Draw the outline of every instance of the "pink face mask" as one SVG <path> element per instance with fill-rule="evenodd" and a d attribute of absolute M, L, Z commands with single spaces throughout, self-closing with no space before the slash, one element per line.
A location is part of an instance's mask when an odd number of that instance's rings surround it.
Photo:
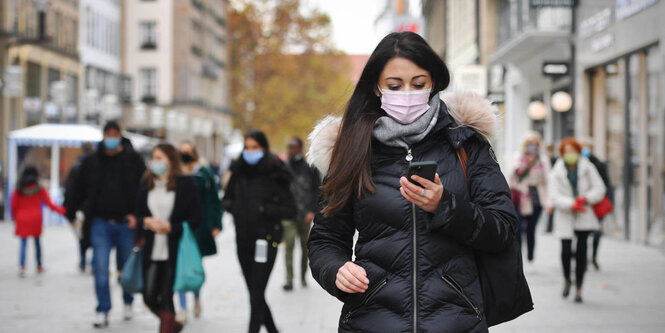
<path fill-rule="evenodd" d="M 402 124 L 408 124 L 412 123 L 426 112 L 429 108 L 429 96 L 432 89 L 405 92 L 403 91 L 398 91 L 382 90 L 379 86 L 378 88 L 382 95 L 381 100 L 382 103 L 381 108 L 393 119 Z"/>

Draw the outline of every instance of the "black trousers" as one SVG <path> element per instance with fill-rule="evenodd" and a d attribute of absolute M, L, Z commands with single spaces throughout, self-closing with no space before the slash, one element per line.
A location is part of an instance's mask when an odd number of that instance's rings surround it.
<path fill-rule="evenodd" d="M 535 249 L 535 245 L 536 227 L 540 217 L 543 210 L 541 206 L 534 206 L 532 215 L 526 216 L 522 216 L 517 209 L 518 221 L 518 239 L 521 246 L 522 242 L 522 233 L 526 228 L 527 248 L 527 255 L 528 261 L 533 261 L 534 257 Z"/>
<path fill-rule="evenodd" d="M 576 265 L 575 269 L 576 277 L 576 285 L 577 289 L 581 289 L 587 265 L 587 245 L 588 237 L 591 232 L 589 231 L 574 231 L 577 239 L 575 258 Z M 572 248 L 572 239 L 562 239 L 562 246 L 561 257 L 564 277 L 567 282 L 571 283 L 571 270 Z"/>
<path fill-rule="evenodd" d="M 151 261 L 146 265 L 144 265 L 144 280 L 143 297 L 145 305 L 155 314 L 159 316 L 161 312 L 175 313 L 173 301 L 173 288 L 175 273 L 175 269 L 174 265 L 168 261 Z"/>
<path fill-rule="evenodd" d="M 249 329 L 249 333 L 258 333 L 262 325 L 271 333 L 278 332 L 276 327 L 269 307 L 265 299 L 265 291 L 277 254 L 277 249 L 270 241 L 268 248 L 268 259 L 266 263 L 258 263 L 254 261 L 255 249 L 255 239 L 237 239 L 237 253 L 246 284 L 249 291 L 251 311 Z"/>

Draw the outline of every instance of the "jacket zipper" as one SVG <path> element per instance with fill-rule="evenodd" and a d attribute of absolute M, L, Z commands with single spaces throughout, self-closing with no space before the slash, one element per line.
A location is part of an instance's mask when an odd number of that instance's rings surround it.
<path fill-rule="evenodd" d="M 417 286 L 417 225 L 416 206 L 412 202 L 412 220 L 413 230 L 412 234 L 413 236 L 412 243 L 413 241 L 412 254 L 413 258 L 412 259 L 413 266 L 412 269 L 413 273 L 412 280 L 413 314 L 413 332 L 417 332 L 417 313 L 418 309 Z M 410 164 L 413 159 L 412 150 L 413 149 L 409 148 L 407 150 L 407 154 L 405 158 Z"/>
<path fill-rule="evenodd" d="M 343 322 L 345 324 L 347 324 L 349 320 L 353 313 L 368 304 L 378 292 L 381 289 L 387 284 L 388 280 L 387 278 L 383 280 L 367 293 L 367 295 L 363 301 L 360 304 L 349 311 L 348 311 L 344 317 Z"/>
<path fill-rule="evenodd" d="M 451 287 L 455 290 L 458 295 L 462 297 L 465 301 L 474 311 L 479 321 L 482 321 L 482 317 L 480 312 L 477 306 L 470 300 L 461 287 L 451 276 L 447 275 L 442 275 L 441 278 Z"/>

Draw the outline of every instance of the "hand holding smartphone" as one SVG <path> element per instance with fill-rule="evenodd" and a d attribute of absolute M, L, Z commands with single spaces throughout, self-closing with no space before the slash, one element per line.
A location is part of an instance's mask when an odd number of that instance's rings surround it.
<path fill-rule="evenodd" d="M 407 179 L 414 184 L 424 188 L 424 186 L 415 181 L 411 178 L 414 174 L 434 182 L 436 171 L 438 166 L 436 162 L 432 161 L 425 161 L 423 162 L 414 162 L 409 164 Z"/>

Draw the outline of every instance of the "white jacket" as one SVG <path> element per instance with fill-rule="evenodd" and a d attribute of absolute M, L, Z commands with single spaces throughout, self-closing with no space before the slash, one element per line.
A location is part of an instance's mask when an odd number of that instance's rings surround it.
<path fill-rule="evenodd" d="M 575 201 L 575 197 L 567 175 L 567 168 L 563 160 L 559 159 L 555 164 L 549 176 L 548 189 L 550 194 L 549 198 L 555 210 L 554 215 L 554 232 L 557 237 L 564 239 L 572 239 L 574 235 L 574 231 L 594 231 L 600 228 L 599 222 L 594 213 L 592 206 L 602 200 L 606 192 L 606 188 L 599 174 L 593 164 L 586 158 L 581 156 L 578 163 L 578 196 L 587 198 L 586 211 L 582 213 L 575 212 L 571 208 Z"/>

